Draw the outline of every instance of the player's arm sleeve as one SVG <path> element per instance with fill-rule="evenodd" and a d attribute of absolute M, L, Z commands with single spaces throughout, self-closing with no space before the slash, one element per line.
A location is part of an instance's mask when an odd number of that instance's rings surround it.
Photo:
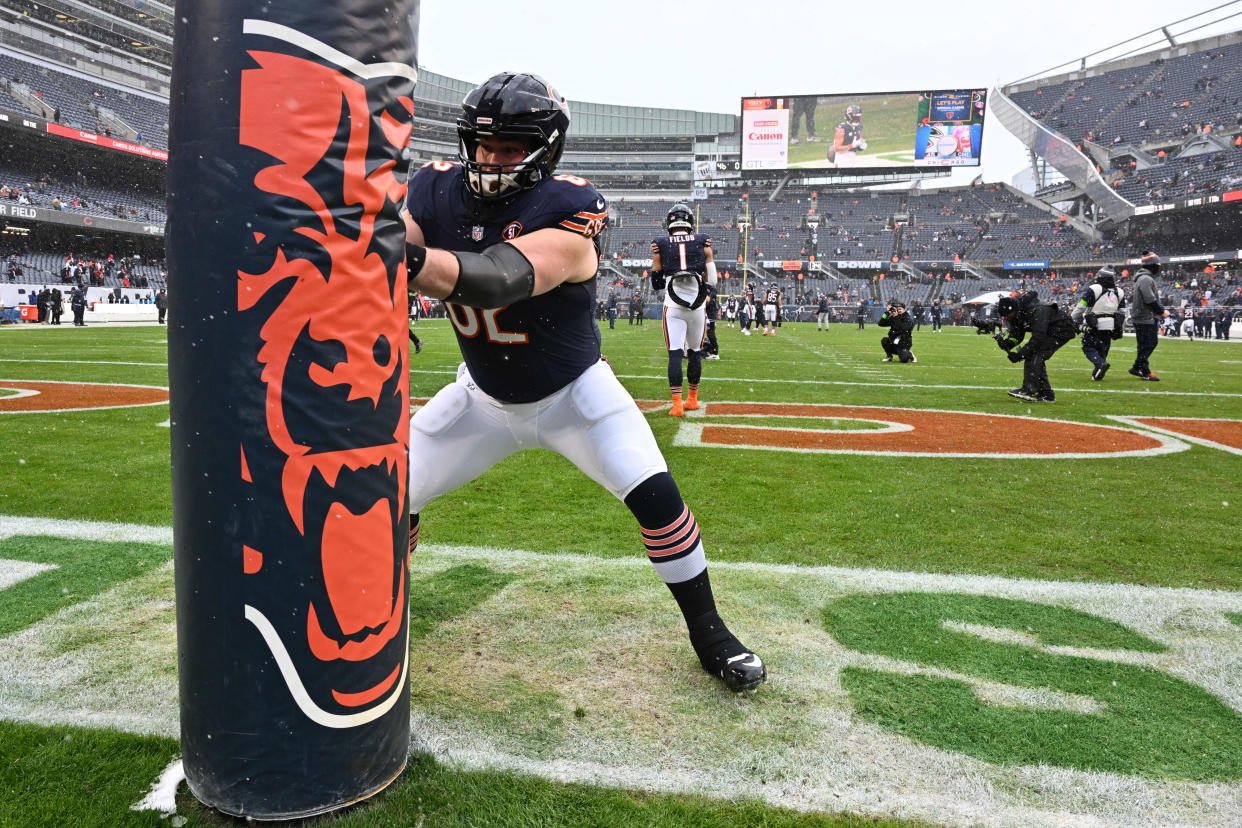
<path fill-rule="evenodd" d="M 488 309 L 502 307 L 530 297 L 535 289 L 535 270 L 529 259 L 513 245 L 503 242 L 488 247 L 480 253 L 453 252 L 461 268 L 456 283 L 446 300 L 456 304 Z"/>
<path fill-rule="evenodd" d="M 487 309 L 502 307 L 532 296 L 536 286 L 535 270 L 531 261 L 513 245 L 503 242 L 491 246 L 480 253 L 446 251 L 426 248 L 407 241 L 406 246 L 407 268 L 410 274 L 410 290 L 427 290 L 430 295 L 457 304 Z"/>
<path fill-rule="evenodd" d="M 652 247 L 653 261 L 651 275 L 651 285 L 654 290 L 663 290 L 665 286 L 666 281 L 664 272 L 662 268 L 662 258 L 657 244 L 653 242 Z"/>

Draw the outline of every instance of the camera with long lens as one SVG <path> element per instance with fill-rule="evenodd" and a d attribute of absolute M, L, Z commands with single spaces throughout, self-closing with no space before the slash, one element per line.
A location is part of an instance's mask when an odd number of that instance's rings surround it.
<path fill-rule="evenodd" d="M 976 335 L 988 334 L 997 339 L 1002 333 L 1004 327 L 1004 323 L 1001 319 L 984 317 L 976 315 L 971 318 L 971 323 L 976 329 Z"/>

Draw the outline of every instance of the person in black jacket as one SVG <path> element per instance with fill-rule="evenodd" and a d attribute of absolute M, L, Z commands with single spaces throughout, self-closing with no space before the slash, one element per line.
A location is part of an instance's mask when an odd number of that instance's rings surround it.
<path fill-rule="evenodd" d="M 913 320 L 907 312 L 906 306 L 901 301 L 888 304 L 886 311 L 878 321 L 878 325 L 889 328 L 889 335 L 881 339 L 881 344 L 886 354 L 883 362 L 892 362 L 895 355 L 902 363 L 917 362 L 917 358 L 911 353 L 912 342 Z"/>
<path fill-rule="evenodd" d="M 615 324 L 618 313 L 618 299 L 615 292 L 615 288 L 610 288 L 606 302 L 606 311 L 610 329 L 615 329 Z"/>
<path fill-rule="evenodd" d="M 78 285 L 73 290 L 71 294 L 71 306 L 73 313 L 75 326 L 86 326 L 83 320 L 85 311 L 87 307 L 87 292 L 85 287 Z M 161 309 L 161 316 L 163 312 Z"/>
<path fill-rule="evenodd" d="M 1034 402 L 1055 402 L 1055 396 L 1047 377 L 1046 362 L 1062 345 L 1076 337 L 1075 325 L 1070 315 L 1053 302 L 1041 302 L 1037 293 L 1029 290 L 1016 298 L 1003 296 L 998 303 L 998 311 L 1007 328 L 1006 335 L 997 340 L 1001 349 L 1007 351 L 1010 362 L 1024 362 L 1023 386 L 1008 392 L 1011 397 Z M 1030 339 L 1023 345 L 1028 335 Z"/>
<path fill-rule="evenodd" d="M 707 285 L 707 291 L 704 346 L 701 352 L 703 360 L 719 360 L 719 347 L 716 335 L 716 322 L 720 314 L 720 308 L 717 289 L 716 285 Z"/>

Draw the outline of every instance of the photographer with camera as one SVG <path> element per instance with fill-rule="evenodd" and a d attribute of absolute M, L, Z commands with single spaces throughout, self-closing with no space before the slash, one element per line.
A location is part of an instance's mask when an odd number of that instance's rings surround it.
<path fill-rule="evenodd" d="M 881 344 L 886 354 L 883 362 L 892 362 L 895 355 L 902 363 L 917 362 L 917 358 L 911 353 L 912 341 L 913 321 L 902 302 L 892 302 L 887 306 L 886 311 L 878 321 L 879 326 L 890 328 L 889 335 L 881 339 Z"/>
<path fill-rule="evenodd" d="M 997 337 L 998 347 L 1007 352 L 1010 362 L 1024 362 L 1023 386 L 1008 392 L 1011 397 L 1032 402 L 1055 402 L 1055 396 L 1048 379 L 1045 363 L 1062 345 L 1076 337 L 1075 325 L 1071 317 L 1054 302 L 1041 302 L 1036 291 L 1027 291 L 1016 298 L 1003 296 L 998 303 L 998 312 L 1006 326 L 1006 335 Z M 1021 345 L 1029 334 L 1030 341 Z"/>
<path fill-rule="evenodd" d="M 1110 265 L 1106 265 L 1097 272 L 1095 281 L 1084 290 L 1077 305 L 1071 313 L 1073 321 L 1082 333 L 1081 347 L 1085 356 L 1094 366 L 1090 379 L 1097 381 L 1102 380 L 1110 365 L 1107 360 L 1112 341 L 1121 338 L 1123 334 L 1124 314 L 1120 312 L 1124 304 L 1123 292 L 1115 285 L 1115 269 Z"/>

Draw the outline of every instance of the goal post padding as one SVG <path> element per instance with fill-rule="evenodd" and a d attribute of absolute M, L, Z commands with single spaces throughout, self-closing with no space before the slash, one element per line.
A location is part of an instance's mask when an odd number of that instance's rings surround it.
<path fill-rule="evenodd" d="M 188 784 L 199 800 L 226 813 L 267 820 L 328 812 L 384 789 L 405 767 L 409 742 L 408 641 L 408 491 L 409 351 L 401 205 L 412 120 L 417 0 L 343 0 L 333 3 L 182 0 L 176 4 L 168 175 L 169 377 L 181 743 Z"/>

